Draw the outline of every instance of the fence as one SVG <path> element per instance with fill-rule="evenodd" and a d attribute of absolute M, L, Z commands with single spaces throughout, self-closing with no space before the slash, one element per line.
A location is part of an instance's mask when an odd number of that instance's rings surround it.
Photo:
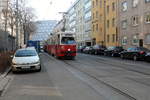
<path fill-rule="evenodd" d="M 15 37 L 11 36 L 8 32 L 3 32 L 5 31 L 0 30 L 0 52 L 7 51 L 12 51 L 16 49 L 15 41 Z M 7 35 L 6 36 L 6 34 L 7 34 Z"/>
<path fill-rule="evenodd" d="M 4 71 L 9 68 L 11 66 L 11 62 L 12 60 L 11 55 L 15 54 L 13 53 L 15 52 L 2 52 L 4 53 L 0 53 L 0 73 L 6 72 Z"/>

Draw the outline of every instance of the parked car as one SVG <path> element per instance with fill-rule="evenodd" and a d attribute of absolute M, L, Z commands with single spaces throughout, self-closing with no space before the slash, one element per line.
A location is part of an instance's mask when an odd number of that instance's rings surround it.
<path fill-rule="evenodd" d="M 79 52 L 83 53 L 83 50 L 87 47 L 85 46 L 79 46 L 78 51 Z"/>
<path fill-rule="evenodd" d="M 146 48 L 140 47 L 131 47 L 133 48 L 128 48 L 128 49 L 121 52 L 120 54 L 122 59 L 126 58 L 129 59 L 133 59 L 135 61 L 140 60 L 144 60 L 145 56 L 147 53 L 148 52 L 150 51 Z"/>
<path fill-rule="evenodd" d="M 92 49 L 92 47 L 90 46 L 86 46 L 84 50 L 83 48 L 83 52 L 87 54 L 89 54 Z"/>
<path fill-rule="evenodd" d="M 150 62 L 150 52 L 147 52 L 144 59 L 146 60 L 144 61 Z"/>
<path fill-rule="evenodd" d="M 105 50 L 104 51 L 104 55 L 107 56 L 120 56 L 120 52 L 122 52 L 124 50 L 123 47 L 117 46 L 110 46 Z"/>
<path fill-rule="evenodd" d="M 13 72 L 22 71 L 32 70 L 41 71 L 41 68 L 40 59 L 36 50 L 34 47 L 29 47 L 31 48 L 26 48 L 17 50 L 15 54 L 14 55 L 14 56 L 12 60 L 12 70 Z"/>
<path fill-rule="evenodd" d="M 106 49 L 106 47 L 104 46 L 99 45 L 95 45 L 94 44 L 92 53 L 96 55 L 99 54 L 104 54 L 104 52 Z"/>

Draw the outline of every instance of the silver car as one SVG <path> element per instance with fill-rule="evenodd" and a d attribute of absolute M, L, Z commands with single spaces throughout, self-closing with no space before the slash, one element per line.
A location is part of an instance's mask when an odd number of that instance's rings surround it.
<path fill-rule="evenodd" d="M 40 59 L 38 55 L 38 54 L 34 48 L 23 48 L 25 49 L 21 49 L 17 50 L 12 60 L 12 70 L 13 72 L 20 71 L 25 71 L 32 70 L 41 71 L 41 66 Z"/>

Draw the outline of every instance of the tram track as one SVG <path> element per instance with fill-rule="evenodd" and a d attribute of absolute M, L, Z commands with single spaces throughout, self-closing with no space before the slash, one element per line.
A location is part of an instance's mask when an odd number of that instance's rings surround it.
<path fill-rule="evenodd" d="M 117 88 L 104 81 L 100 79 L 96 76 L 95 75 L 90 73 L 87 71 L 80 69 L 82 68 L 77 67 L 72 64 L 71 64 L 68 62 L 64 60 L 63 62 L 68 66 L 66 67 L 70 67 L 77 70 L 82 73 L 88 76 L 102 84 L 110 88 L 114 91 L 123 96 L 129 99 L 130 100 L 139 100 L 137 99 L 132 96 Z"/>
<path fill-rule="evenodd" d="M 138 69 L 137 66 L 133 65 L 131 65 L 123 63 L 119 63 L 119 60 L 118 62 L 114 62 L 102 59 L 97 57 L 99 59 L 95 59 L 93 56 L 92 58 L 94 58 L 94 60 L 92 60 L 100 64 L 104 64 L 109 65 L 115 67 L 124 69 L 128 71 L 135 72 L 143 75 L 150 76 L 150 73 L 148 72 L 143 72 L 142 70 Z M 84 62 L 77 61 L 77 62 L 82 63 Z M 137 68 L 135 68 L 134 70 L 133 66 Z M 131 66 L 131 68 L 128 67 Z M 86 60 L 88 60 L 87 58 Z M 84 64 L 86 64 L 85 62 Z"/>

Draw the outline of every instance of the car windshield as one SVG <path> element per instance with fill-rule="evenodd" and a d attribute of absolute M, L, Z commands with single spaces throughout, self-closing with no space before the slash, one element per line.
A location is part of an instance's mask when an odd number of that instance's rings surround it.
<path fill-rule="evenodd" d="M 64 44 L 75 44 L 76 43 L 74 37 L 62 37 L 61 43 Z"/>
<path fill-rule="evenodd" d="M 32 56 L 36 56 L 37 54 L 35 50 L 20 50 L 16 52 L 15 57 L 21 57 Z"/>
<path fill-rule="evenodd" d="M 108 50 L 114 50 L 115 48 L 113 45 L 112 47 L 108 47 Z"/>
<path fill-rule="evenodd" d="M 96 45 L 92 48 L 97 49 L 101 48 L 100 47 L 100 45 Z"/>
<path fill-rule="evenodd" d="M 136 48 L 128 48 L 127 51 L 136 51 Z"/>

